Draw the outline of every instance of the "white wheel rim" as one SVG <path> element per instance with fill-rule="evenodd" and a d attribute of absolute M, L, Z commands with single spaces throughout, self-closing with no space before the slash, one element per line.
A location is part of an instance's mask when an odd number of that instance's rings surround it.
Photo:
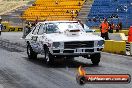
<path fill-rule="evenodd" d="M 49 56 L 47 52 L 45 56 L 47 56 L 45 58 L 48 63 L 49 61 Z"/>
<path fill-rule="evenodd" d="M 31 54 L 30 49 L 28 46 L 28 54 L 30 55 Z"/>

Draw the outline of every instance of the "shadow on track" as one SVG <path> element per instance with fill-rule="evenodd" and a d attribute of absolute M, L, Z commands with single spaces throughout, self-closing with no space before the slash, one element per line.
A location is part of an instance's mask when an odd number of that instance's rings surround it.
<path fill-rule="evenodd" d="M 28 57 L 22 57 L 29 61 L 37 65 L 43 66 L 49 68 L 66 68 L 64 67 L 73 68 L 78 68 L 79 66 L 88 67 L 99 67 L 101 66 L 96 66 L 90 63 L 90 60 L 89 63 L 80 62 L 76 60 L 70 61 L 64 61 L 66 60 L 61 61 L 57 62 L 59 61 L 55 61 L 55 63 L 51 65 L 49 65 L 46 63 L 47 62 L 42 59 L 44 58 L 30 59 L 26 58 Z"/>

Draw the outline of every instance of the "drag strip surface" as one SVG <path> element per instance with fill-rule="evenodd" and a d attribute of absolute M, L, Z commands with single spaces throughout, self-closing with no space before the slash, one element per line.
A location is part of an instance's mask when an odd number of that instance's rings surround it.
<path fill-rule="evenodd" d="M 42 61 L 43 56 L 37 58 L 39 59 L 35 60 L 30 60 L 28 59 L 25 51 L 26 49 L 26 47 L 22 45 L 16 44 L 18 43 L 13 43 L 9 41 L 8 42 L 5 40 L 0 40 L 0 65 L 0 88 L 107 88 L 132 88 L 132 83 L 128 84 L 87 84 L 83 86 L 78 85 L 76 82 L 76 78 L 77 68 L 81 65 L 87 69 L 87 73 L 90 74 L 90 73 L 95 74 L 105 74 L 107 73 L 112 74 L 110 73 L 118 74 L 116 73 L 123 74 L 121 73 L 125 74 L 126 73 L 132 75 L 132 57 L 130 57 L 119 55 L 104 53 L 102 53 L 102 55 L 101 62 L 99 66 L 94 66 L 92 65 L 90 60 L 85 59 L 81 57 L 79 57 L 74 59 L 76 60 L 69 63 L 63 62 L 56 63 L 55 65 L 51 66 L 46 65 L 46 64 L 43 59 Z M 10 46 L 12 47 L 10 51 Z M 18 50 L 14 50 L 16 49 L 16 46 Z M 1 46 L 4 45 L 6 46 Z"/>

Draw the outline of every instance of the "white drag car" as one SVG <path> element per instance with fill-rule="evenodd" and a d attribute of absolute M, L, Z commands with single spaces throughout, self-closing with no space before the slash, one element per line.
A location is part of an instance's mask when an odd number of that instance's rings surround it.
<path fill-rule="evenodd" d="M 30 59 L 37 58 L 37 54 L 41 54 L 44 55 L 44 59 L 49 63 L 51 64 L 56 60 L 54 59 L 63 58 L 68 59 L 72 59 L 75 57 L 81 56 L 86 58 L 91 59 L 92 63 L 95 65 L 97 65 L 100 61 L 101 56 L 101 52 L 103 48 L 104 41 L 103 38 L 100 37 L 96 35 L 91 34 L 93 33 L 87 34 L 85 31 L 82 27 L 79 22 L 75 21 L 47 21 L 43 22 L 39 22 L 26 37 L 25 39 L 27 44 L 27 52 L 28 56 Z"/>

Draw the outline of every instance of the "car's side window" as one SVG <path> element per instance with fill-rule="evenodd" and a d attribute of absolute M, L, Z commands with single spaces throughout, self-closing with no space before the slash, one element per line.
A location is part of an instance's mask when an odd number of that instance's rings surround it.
<path fill-rule="evenodd" d="M 40 25 L 39 26 L 38 24 L 33 32 L 34 35 L 37 35 Z"/>
<path fill-rule="evenodd" d="M 38 35 L 41 35 L 46 32 L 45 25 L 42 24 L 42 26 L 41 24 L 39 30 Z"/>
<path fill-rule="evenodd" d="M 49 33 L 53 33 L 57 31 L 58 29 L 57 25 L 56 25 L 53 23 L 48 23 L 46 26 L 46 32 Z"/>

